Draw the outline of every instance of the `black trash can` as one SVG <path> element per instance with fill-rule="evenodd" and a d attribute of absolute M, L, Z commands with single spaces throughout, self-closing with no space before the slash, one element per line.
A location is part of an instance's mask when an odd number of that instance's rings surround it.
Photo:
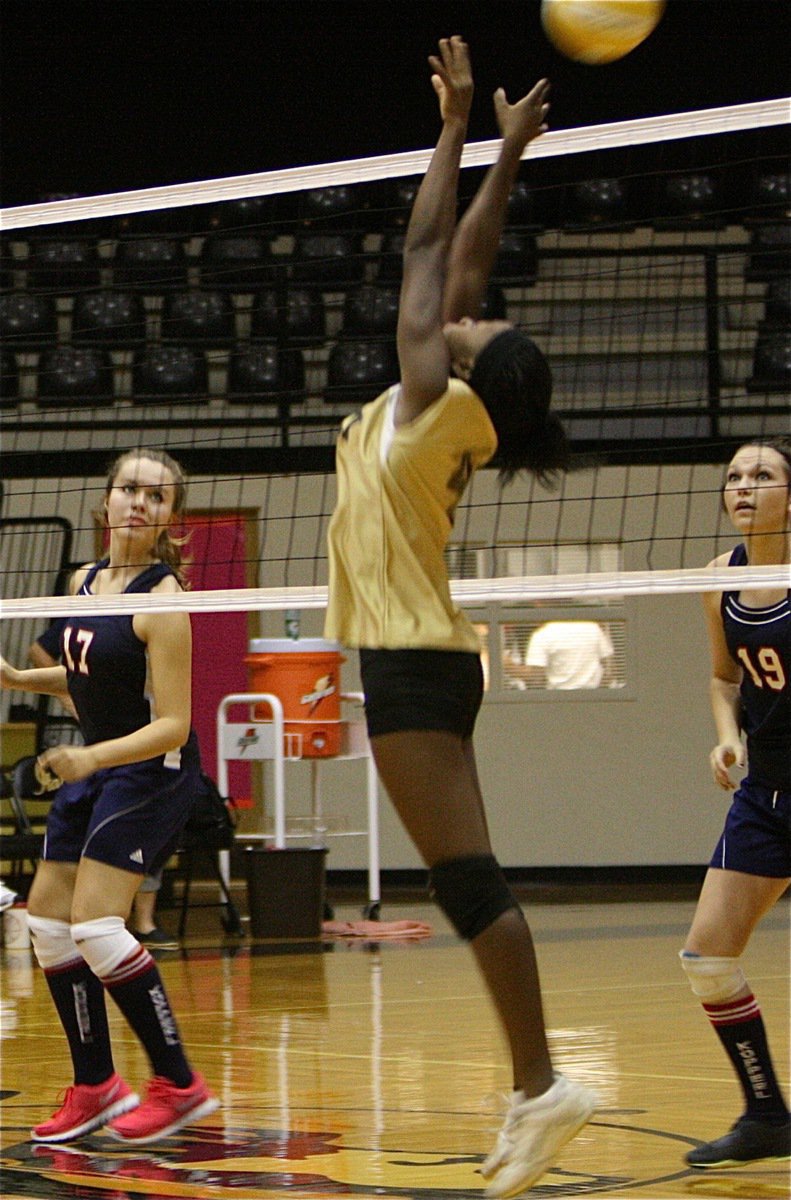
<path fill-rule="evenodd" d="M 325 862 L 328 848 L 278 848 L 250 846 L 244 848 L 251 936 L 255 938 L 294 940 L 319 937 L 321 933 L 325 896 Z"/>

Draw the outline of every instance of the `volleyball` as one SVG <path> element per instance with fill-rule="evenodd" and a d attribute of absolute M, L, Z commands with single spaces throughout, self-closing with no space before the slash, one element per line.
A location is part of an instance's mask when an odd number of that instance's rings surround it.
<path fill-rule="evenodd" d="M 541 19 L 548 38 L 561 53 L 572 60 L 592 65 L 600 65 L 618 60 L 633 50 L 649 36 L 660 22 L 667 0 L 542 0 Z"/>

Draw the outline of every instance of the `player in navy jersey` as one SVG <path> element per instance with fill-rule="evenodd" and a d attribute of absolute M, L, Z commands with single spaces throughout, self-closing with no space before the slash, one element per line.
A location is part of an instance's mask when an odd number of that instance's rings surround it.
<path fill-rule="evenodd" d="M 155 919 L 157 895 L 162 883 L 162 869 L 153 876 L 145 876 L 134 899 L 129 925 L 138 940 L 153 950 L 178 949 L 179 943 L 177 939 L 160 928 Z M 48 667 L 61 662 L 61 634 L 67 618 L 59 617 L 54 619 L 28 649 L 29 664 L 36 667 Z M 66 713 L 72 718 L 76 717 L 76 712 L 69 696 L 61 699 Z M 72 736 L 70 740 L 79 740 Z"/>
<path fill-rule="evenodd" d="M 40 754 L 37 769 L 62 781 L 52 801 L 43 853 L 28 898 L 28 912 L 33 945 L 68 1040 L 74 1068 L 74 1085 L 68 1088 L 62 1108 L 32 1131 L 33 1141 L 68 1142 L 106 1124 L 114 1137 L 132 1144 L 154 1142 L 218 1108 L 203 1079 L 190 1066 L 153 956 L 124 927 L 143 876 L 157 870 L 171 856 L 198 790 L 200 764 L 196 740 L 191 728 L 191 632 L 189 614 L 142 611 L 130 616 L 73 616 L 63 622 L 60 646 L 61 665 L 22 671 L 2 662 L 2 685 L 71 699 L 78 715 L 85 745 L 59 745 Z M 122 455 L 110 469 L 104 499 L 110 554 L 74 573 L 72 591 L 80 594 L 175 593 L 182 589 L 180 549 L 169 528 L 184 507 L 184 476 L 178 464 L 163 452 L 141 448 Z M 114 1068 L 105 1004 L 106 988 L 147 1051 L 154 1073 L 143 1104 Z"/>
<path fill-rule="evenodd" d="M 681 962 L 737 1073 L 745 1099 L 745 1111 L 727 1134 L 688 1152 L 687 1162 L 695 1168 L 721 1168 L 760 1161 L 791 1159 L 791 1125 L 788 1107 L 777 1081 L 760 1010 L 738 962 L 759 920 L 781 898 L 791 880 L 791 590 L 746 589 L 723 593 L 707 593 L 704 598 L 712 657 L 711 702 L 718 741 L 709 757 L 715 782 L 725 790 L 734 790 L 729 769 L 747 767 L 747 773 L 737 789 L 706 876 Z M 728 467 L 722 497 L 724 509 L 744 541 L 709 564 L 714 567 L 791 564 L 791 440 L 777 438 L 750 442 L 740 447 Z"/>

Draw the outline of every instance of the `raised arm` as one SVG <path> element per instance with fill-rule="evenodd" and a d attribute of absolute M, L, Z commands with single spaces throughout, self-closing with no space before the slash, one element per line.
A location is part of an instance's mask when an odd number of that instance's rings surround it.
<path fill-rule="evenodd" d="M 443 322 L 442 309 L 447 261 L 455 227 L 459 165 L 466 135 L 473 85 L 467 46 L 459 36 L 439 42 L 439 54 L 428 59 L 433 70 L 432 83 L 439 99 L 443 125 L 432 159 L 416 196 L 405 238 L 403 276 L 400 298 L 397 340 L 401 380 L 401 393 L 395 415 L 396 425 L 413 419 L 445 392 L 449 373 L 449 356 L 442 330 Z"/>
<path fill-rule="evenodd" d="M 494 105 L 499 129 L 503 139 L 498 158 L 489 170 L 456 230 L 449 255 L 443 303 L 443 321 L 457 322 L 464 317 L 478 317 L 498 251 L 510 194 L 518 174 L 521 158 L 526 146 L 547 129 L 549 82 L 543 78 L 517 103 L 509 105 L 502 87 L 494 93 Z"/>

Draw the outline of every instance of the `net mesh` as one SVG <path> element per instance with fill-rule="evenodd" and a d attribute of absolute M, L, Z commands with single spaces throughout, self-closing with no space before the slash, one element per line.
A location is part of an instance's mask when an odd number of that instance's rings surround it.
<path fill-rule="evenodd" d="M 177 602 L 195 611 L 237 606 L 253 612 L 323 606 L 326 586 L 326 527 L 334 502 L 333 445 L 341 417 L 397 378 L 393 342 L 403 233 L 414 191 L 431 152 L 419 152 L 101 197 L 73 198 L 3 211 L 3 327 L 4 543 L 14 538 L 13 522 L 61 519 L 68 528 L 70 547 L 58 562 L 32 572 L 17 553 L 3 559 L 4 616 L 47 619 L 69 562 L 89 562 L 101 546 L 97 523 L 107 462 L 132 445 L 164 446 L 189 469 L 189 510 L 207 529 L 235 519 L 239 536 L 192 538 L 195 589 Z M 576 466 L 553 495 L 526 479 L 501 492 L 494 470 L 479 471 L 458 510 L 447 562 L 459 600 L 471 606 L 547 598 L 562 604 L 662 590 L 700 590 L 714 583 L 699 567 L 731 543 L 717 499 L 722 466 L 739 440 L 788 432 L 788 243 L 787 100 L 549 133 L 529 146 L 523 177 L 514 190 L 487 306 L 528 328 L 549 355 L 555 382 L 554 403 L 571 436 Z M 462 174 L 462 206 L 496 152 L 497 142 L 468 146 Z M 752 572 L 764 587 L 777 583 L 777 574 Z"/>

